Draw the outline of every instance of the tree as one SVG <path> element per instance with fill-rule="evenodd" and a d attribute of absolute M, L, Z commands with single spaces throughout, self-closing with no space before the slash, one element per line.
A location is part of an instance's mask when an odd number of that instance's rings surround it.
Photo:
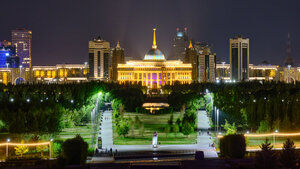
<path fill-rule="evenodd" d="M 193 134 L 194 129 L 193 128 L 189 123 L 185 122 L 182 127 L 182 133 L 188 137 L 192 132 Z"/>
<path fill-rule="evenodd" d="M 260 124 L 259 127 L 257 131 L 258 133 L 262 133 L 270 131 L 270 128 L 268 122 L 266 120 L 262 120 L 261 122 L 260 120 Z"/>
<path fill-rule="evenodd" d="M 24 142 L 22 139 L 21 143 L 22 144 L 17 146 L 13 149 L 15 149 L 15 153 L 16 155 L 20 155 L 21 159 L 23 156 L 23 154 L 27 153 L 29 150 L 28 146 L 24 145 L 21 145 L 25 143 Z"/>
<path fill-rule="evenodd" d="M 244 136 L 239 134 L 229 134 L 231 135 L 227 135 L 220 139 L 220 143 L 219 141 L 220 147 L 220 153 L 221 157 L 238 158 L 243 158 L 246 152 L 246 141 Z"/>
<path fill-rule="evenodd" d="M 128 120 L 126 119 L 120 118 L 122 119 L 118 121 L 120 122 L 116 125 L 117 132 L 119 136 L 122 135 L 125 137 L 128 133 L 130 128 L 128 122 Z"/>
<path fill-rule="evenodd" d="M 173 128 L 173 132 L 175 133 L 175 138 L 178 132 L 179 132 L 179 128 L 178 124 L 175 124 Z"/>
<path fill-rule="evenodd" d="M 280 161 L 282 165 L 286 168 L 292 169 L 296 169 L 297 168 L 297 164 L 299 157 L 298 153 L 296 152 L 294 142 L 288 138 L 284 144 L 283 146 L 283 150 L 280 154 Z"/>
<path fill-rule="evenodd" d="M 41 157 L 43 158 L 43 152 L 49 147 L 46 145 L 38 145 L 36 148 L 37 151 L 41 153 Z"/>
<path fill-rule="evenodd" d="M 236 134 L 237 130 L 234 122 L 231 126 L 230 122 L 229 124 L 227 120 L 225 120 L 225 124 L 221 126 L 226 130 L 226 135 L 235 134 Z"/>
<path fill-rule="evenodd" d="M 145 124 L 141 123 L 139 129 L 139 133 L 142 137 L 144 133 L 144 125 Z"/>
<path fill-rule="evenodd" d="M 271 144 L 267 138 L 265 142 L 260 146 L 261 150 L 261 151 L 256 153 L 256 155 L 255 164 L 256 168 L 261 169 L 274 169 L 278 168 L 278 164 L 277 160 L 278 160 L 276 155 L 274 151 L 271 149 L 273 149 L 273 145 L 272 147 Z"/>
<path fill-rule="evenodd" d="M 84 141 L 80 135 L 77 135 L 75 138 L 69 139 L 65 141 L 62 145 L 62 152 L 63 156 L 66 160 L 67 164 L 85 164 L 86 162 L 88 150 L 88 144 Z"/>
<path fill-rule="evenodd" d="M 171 128 L 170 129 L 170 125 L 166 125 L 165 129 L 164 130 L 165 134 L 166 132 L 166 138 L 170 132 Z"/>

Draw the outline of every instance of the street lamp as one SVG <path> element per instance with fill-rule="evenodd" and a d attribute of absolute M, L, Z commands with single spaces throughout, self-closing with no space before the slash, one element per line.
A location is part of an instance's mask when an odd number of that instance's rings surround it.
<path fill-rule="evenodd" d="M 53 142 L 53 139 L 51 137 L 49 144 L 49 159 L 51 159 L 51 142 Z"/>
<path fill-rule="evenodd" d="M 275 149 L 276 137 L 276 135 L 275 137 L 276 133 L 280 132 L 277 130 L 279 129 L 276 129 L 273 135 L 273 145 Z"/>
<path fill-rule="evenodd" d="M 20 79 L 22 75 L 21 71 L 22 69 L 22 65 L 19 66 L 20 70 Z"/>
<path fill-rule="evenodd" d="M 8 145 L 10 141 L 10 138 L 8 138 L 6 144 L 6 159 L 8 156 Z"/>
<path fill-rule="evenodd" d="M 88 62 L 84 62 L 85 68 L 86 78 L 87 76 L 87 66 Z"/>

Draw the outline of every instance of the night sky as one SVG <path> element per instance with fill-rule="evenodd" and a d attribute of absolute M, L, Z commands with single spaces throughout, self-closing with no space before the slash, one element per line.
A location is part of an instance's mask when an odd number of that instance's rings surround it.
<path fill-rule="evenodd" d="M 52 65 L 64 63 L 82 63 L 88 60 L 88 41 L 99 35 L 104 39 L 111 42 L 111 46 L 115 46 L 118 40 L 125 51 L 125 55 L 138 59 L 143 58 L 145 54 L 152 45 L 152 28 L 156 26 L 158 48 L 168 57 L 172 56 L 172 41 L 176 33 L 176 27 L 182 28 L 187 27 L 189 37 L 196 41 L 210 42 L 214 47 L 214 51 L 220 59 L 229 62 L 229 38 L 239 34 L 250 38 L 250 63 L 258 64 L 265 60 L 273 64 L 282 65 L 286 56 L 287 33 L 291 33 L 292 57 L 297 66 L 300 62 L 300 0 L 294 0 L 6 0 L 2 0 L 0 7 L 1 14 L 0 35 L 0 40 L 11 40 L 11 30 L 17 28 L 27 28 L 33 30 L 32 65 Z"/>

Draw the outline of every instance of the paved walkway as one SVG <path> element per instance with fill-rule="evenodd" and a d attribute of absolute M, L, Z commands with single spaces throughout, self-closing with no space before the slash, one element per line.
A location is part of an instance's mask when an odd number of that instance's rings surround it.
<path fill-rule="evenodd" d="M 114 152 L 116 148 L 118 152 L 139 151 L 174 151 L 179 150 L 177 151 L 188 150 L 194 150 L 203 151 L 204 153 L 205 158 L 216 157 L 217 157 L 217 153 L 216 152 L 213 148 L 208 145 L 212 143 L 211 137 L 207 135 L 207 133 L 202 131 L 202 135 L 197 136 L 197 144 L 181 145 L 161 145 L 160 144 L 158 148 L 153 148 L 152 145 L 113 145 L 112 124 L 112 112 L 110 111 L 105 111 L 103 115 L 103 120 L 101 129 L 102 137 L 102 147 L 103 149 L 107 148 L 108 151 L 111 147 L 112 148 Z M 197 125 L 199 129 L 206 130 L 210 127 L 209 124 L 209 120 L 207 116 L 205 111 L 198 111 L 198 120 Z"/>
<path fill-rule="evenodd" d="M 113 138 L 112 121 L 112 111 L 104 111 L 103 115 L 103 119 L 101 127 L 102 144 L 102 149 L 107 148 L 107 150 L 110 150 L 108 149 L 113 148 Z"/>

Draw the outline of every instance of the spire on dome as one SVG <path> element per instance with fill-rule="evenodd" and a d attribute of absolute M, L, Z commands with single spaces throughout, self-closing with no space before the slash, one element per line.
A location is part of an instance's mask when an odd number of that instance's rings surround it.
<path fill-rule="evenodd" d="M 155 49 L 157 48 L 156 41 L 156 33 L 155 35 L 156 28 L 153 28 L 153 43 L 152 48 Z"/>
<path fill-rule="evenodd" d="M 193 46 L 191 40 L 190 41 L 188 49 L 189 47 L 189 49 L 193 48 Z"/>

